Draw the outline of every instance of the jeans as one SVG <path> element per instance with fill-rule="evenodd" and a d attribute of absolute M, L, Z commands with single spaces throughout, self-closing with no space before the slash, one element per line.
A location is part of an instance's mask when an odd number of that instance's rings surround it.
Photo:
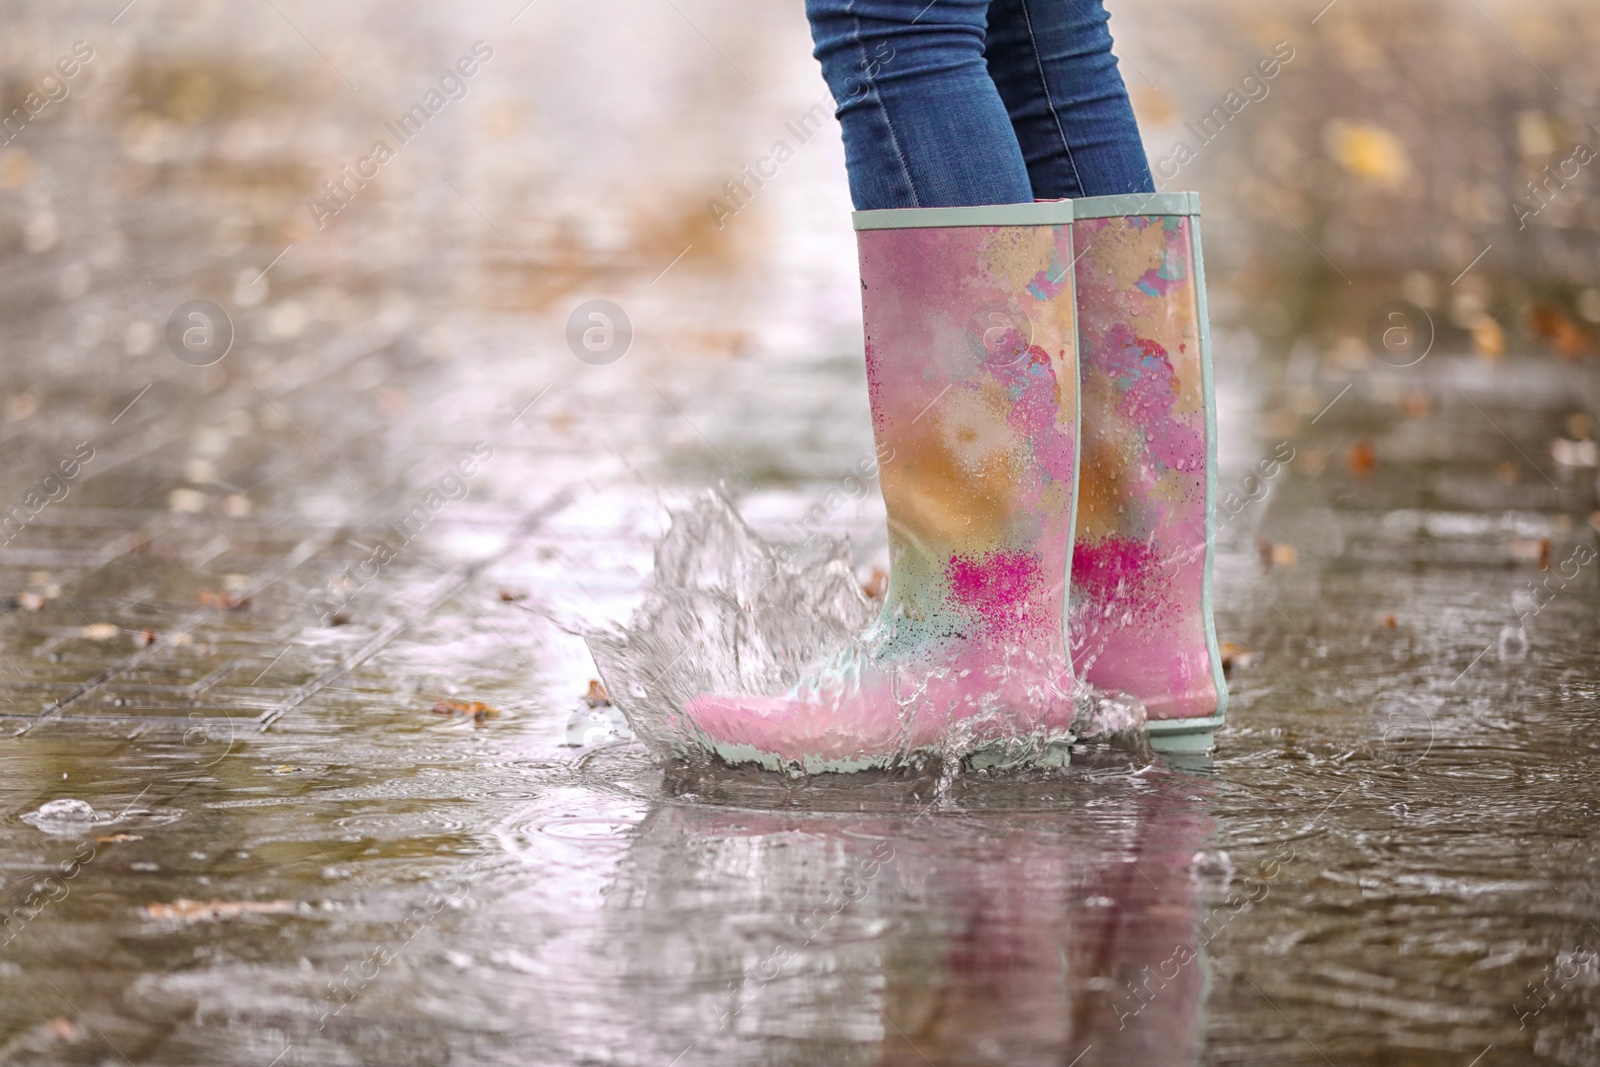
<path fill-rule="evenodd" d="M 856 209 L 983 205 L 1154 191 L 1151 174 L 1115 56 L 1101 0 L 806 0 L 816 50 L 842 125 L 850 189 Z"/>

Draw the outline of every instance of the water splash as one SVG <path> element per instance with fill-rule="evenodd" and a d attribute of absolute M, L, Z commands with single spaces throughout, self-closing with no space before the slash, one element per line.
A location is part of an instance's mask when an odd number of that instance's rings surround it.
<path fill-rule="evenodd" d="M 832 665 L 829 675 L 845 684 L 875 671 L 872 630 L 880 606 L 862 593 L 847 540 L 816 536 L 799 543 L 768 541 L 754 532 L 724 495 L 708 492 L 684 508 L 672 510 L 669 529 L 655 547 L 655 566 L 641 605 L 626 626 L 582 632 L 609 694 L 638 738 L 662 756 L 692 759 L 707 755 L 704 739 L 686 720 L 682 710 L 691 699 L 706 694 L 773 695 L 815 679 L 818 664 Z M 1115 741 L 1144 733 L 1145 709 L 1134 697 L 1100 691 L 1079 680 L 1072 691 L 1075 715 L 1071 732 L 1081 739 Z M 1021 737 L 996 749 L 990 741 L 984 766 L 1014 766 L 1040 762 L 1046 756 L 1047 738 Z M 962 759 L 977 750 L 969 731 L 952 730 L 941 754 Z M 902 684 L 904 715 L 914 715 L 919 684 Z M 1027 649 L 1017 649 L 1019 663 L 1031 658 Z"/>
<path fill-rule="evenodd" d="M 1138 748 L 1144 748 L 1147 711 L 1143 702 L 1131 694 L 1102 690 L 1080 679 L 1077 684 L 1077 714 L 1072 726 L 1074 734 L 1081 740 L 1090 740 L 1129 743 Z"/>
<path fill-rule="evenodd" d="M 96 809 L 86 801 L 74 798 L 59 798 L 44 803 L 37 810 L 20 815 L 20 820 L 47 834 L 54 836 L 83 836 L 93 830 L 112 825 L 139 828 L 152 828 L 172 823 L 183 816 L 182 810 L 173 808 L 136 808 L 129 804 L 116 813 Z"/>
<path fill-rule="evenodd" d="M 38 810 L 20 816 L 23 821 L 52 836 L 69 836 L 87 833 L 91 829 L 115 820 L 111 817 L 96 811 L 88 802 L 72 798 L 61 798 L 44 803 Z"/>
<path fill-rule="evenodd" d="M 722 494 L 706 494 L 687 508 L 672 511 L 670 527 L 655 549 L 655 568 L 641 605 L 626 627 L 583 634 L 610 696 L 638 737 L 654 748 L 687 756 L 696 746 L 678 722 L 685 703 L 703 693 L 776 693 L 797 684 L 805 666 L 825 654 L 850 647 L 873 619 L 874 609 L 857 584 L 847 543 L 818 537 L 796 545 L 770 542 L 756 535 Z"/>

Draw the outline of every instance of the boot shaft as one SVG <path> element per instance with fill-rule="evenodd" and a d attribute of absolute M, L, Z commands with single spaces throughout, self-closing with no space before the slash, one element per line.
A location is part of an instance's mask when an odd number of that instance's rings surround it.
<path fill-rule="evenodd" d="M 1210 510 L 1215 476 L 1215 422 L 1197 195 L 1151 194 L 1074 201 L 1077 299 L 1084 431 L 1072 589 L 1072 654 L 1079 671 L 1096 686 L 1133 693 L 1145 702 L 1152 720 L 1220 717 L 1226 696 L 1212 623 Z"/>
<path fill-rule="evenodd" d="M 1025 646 L 1042 652 L 1062 650 L 1078 459 L 1077 323 L 1073 297 L 1073 231 L 1064 205 L 1013 205 L 1005 207 L 874 212 L 857 215 L 866 335 L 867 376 L 888 521 L 892 568 L 885 622 L 897 645 L 936 646 L 955 636 L 992 647 Z"/>

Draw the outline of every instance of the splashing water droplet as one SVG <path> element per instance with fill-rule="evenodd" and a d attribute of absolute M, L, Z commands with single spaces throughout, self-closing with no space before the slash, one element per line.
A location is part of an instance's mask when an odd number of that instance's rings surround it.
<path fill-rule="evenodd" d="M 638 737 L 656 749 L 685 754 L 693 747 L 680 713 L 684 705 L 699 694 L 781 692 L 798 682 L 803 669 L 823 655 L 850 647 L 871 622 L 875 609 L 859 589 L 847 543 L 818 536 L 798 545 L 768 542 L 754 533 L 722 494 L 709 494 L 671 515 L 671 526 L 655 549 L 655 572 L 647 584 L 643 602 L 626 628 L 583 633 L 606 687 Z"/>
<path fill-rule="evenodd" d="M 64 798 L 45 802 L 38 811 L 22 815 L 22 820 L 46 833 L 54 835 L 66 835 L 83 832 L 105 820 L 88 802 L 70 798 Z"/>
<path fill-rule="evenodd" d="M 706 694 L 767 695 L 837 686 L 853 692 L 887 670 L 905 721 L 931 710 L 922 708 L 930 682 L 950 673 L 956 664 L 932 665 L 930 677 L 877 662 L 872 647 L 899 617 L 874 628 L 879 606 L 863 595 L 846 541 L 814 536 L 799 544 L 769 542 L 754 533 L 722 494 L 707 494 L 686 508 L 672 511 L 669 529 L 655 548 L 655 571 L 647 583 L 642 604 L 625 627 L 582 631 L 605 685 L 637 737 L 660 755 L 693 758 L 704 754 L 706 741 L 683 713 L 690 701 Z M 1030 690 L 1028 704 L 1043 707 L 1052 699 L 1069 699 L 1075 707 L 1074 734 L 1098 741 L 1144 743 L 1145 708 L 1135 697 L 1099 691 L 1079 680 L 1057 698 Z M 1017 694 L 1016 677 L 1028 678 L 1040 669 L 1034 651 L 1021 647 L 1008 650 L 1005 668 L 985 682 L 989 695 L 973 698 L 984 707 L 979 718 L 1016 722 L 1018 735 L 1002 765 L 1019 766 L 1044 758 L 1048 743 L 1020 707 L 1008 711 L 1002 692 Z M 954 724 L 939 747 L 945 757 L 966 757 L 983 744 L 970 721 Z"/>
<path fill-rule="evenodd" d="M 1147 721 L 1147 711 L 1142 701 L 1128 693 L 1100 691 L 1080 682 L 1077 704 L 1077 714 L 1072 727 L 1074 733 L 1082 740 L 1107 740 L 1136 734 L 1142 737 Z"/>

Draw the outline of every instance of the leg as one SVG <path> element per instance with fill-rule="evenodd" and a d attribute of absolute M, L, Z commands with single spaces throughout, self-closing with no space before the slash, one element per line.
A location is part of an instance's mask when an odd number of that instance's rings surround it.
<path fill-rule="evenodd" d="M 1029 202 L 1034 195 L 1015 133 L 983 57 L 989 0 L 806 0 L 817 56 L 835 100 L 843 131 L 850 188 L 856 209 L 957 206 Z"/>
<path fill-rule="evenodd" d="M 1114 56 L 1103 0 L 992 0 L 986 51 L 990 73 L 1006 106 L 1026 163 L 1034 196 L 1043 199 L 1154 192 L 1153 181 L 1129 99 Z"/>

